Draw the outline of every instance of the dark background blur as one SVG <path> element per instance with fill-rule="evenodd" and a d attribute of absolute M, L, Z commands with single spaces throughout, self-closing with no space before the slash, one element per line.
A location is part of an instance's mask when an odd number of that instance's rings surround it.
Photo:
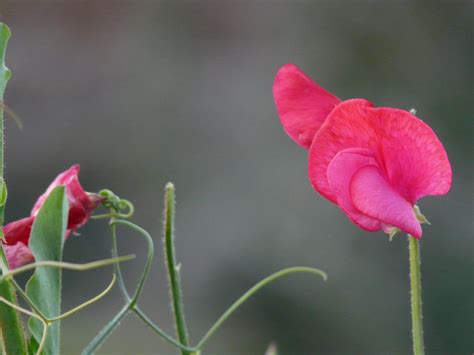
<path fill-rule="evenodd" d="M 288 61 L 297 64 L 324 87 L 342 98 L 366 97 L 377 105 L 417 109 L 418 115 L 433 127 L 449 153 L 455 177 L 450 195 L 424 199 L 419 205 L 434 225 L 425 227 L 422 242 L 425 334 L 429 354 L 471 354 L 474 348 L 472 183 L 473 3 L 469 1 L 325 1 L 1 1 L 0 14 L 13 31 L 7 58 L 13 76 L 6 93 L 6 102 L 24 121 L 24 131 L 19 131 L 11 119 L 7 121 L 6 169 L 10 195 L 7 217 L 9 221 L 27 215 L 35 200 L 55 175 L 75 162 L 82 165 L 81 181 L 87 190 L 94 191 L 107 187 L 136 203 L 136 221 L 151 231 L 160 248 L 163 187 L 170 179 L 177 187 L 177 248 L 182 267 L 187 316 L 193 342 L 197 341 L 227 306 L 259 279 L 281 268 L 296 265 L 318 266 L 329 273 L 328 283 L 304 274 L 276 282 L 239 310 L 209 343 L 204 354 L 263 354 L 269 342 L 275 340 L 282 354 L 408 354 L 411 346 L 410 332 L 407 241 L 401 234 L 390 243 L 384 233 L 368 233 L 358 229 L 333 205 L 312 191 L 306 175 L 306 154 L 283 133 L 272 100 L 272 80 L 279 67 Z M 121 306 L 120 293 L 116 290 L 108 297 L 62 323 L 64 354 L 77 354 Z M 172 354 L 176 352 L 131 315 L 98 353 L 107 354 Z M 105 222 L 92 222 L 66 243 L 65 259 L 81 262 L 109 257 L 110 240 Z M 169 332 L 173 332 L 162 254 L 158 249 L 154 268 L 141 301 L 142 308 Z M 111 268 L 81 273 L 65 272 L 63 310 L 68 309 L 102 290 L 111 278 Z M 140 258 L 125 266 L 125 277 L 132 287 L 142 268 L 145 246 L 137 235 L 120 234 L 120 253 L 136 253 Z"/>

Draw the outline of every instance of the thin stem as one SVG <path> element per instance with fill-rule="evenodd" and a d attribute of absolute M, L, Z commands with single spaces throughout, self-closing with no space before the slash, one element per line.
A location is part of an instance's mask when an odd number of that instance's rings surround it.
<path fill-rule="evenodd" d="M 179 342 L 187 346 L 189 343 L 187 330 L 184 313 L 184 309 L 182 297 L 180 274 L 180 266 L 176 262 L 174 242 L 174 229 L 175 207 L 175 189 L 173 183 L 167 183 L 165 190 L 165 212 L 164 235 L 164 247 L 166 263 L 168 271 L 169 284 L 173 307 L 172 308 L 174 314 L 177 334 Z M 182 351 L 183 355 L 189 354 L 185 351 Z"/>
<path fill-rule="evenodd" d="M 99 333 L 87 347 L 83 350 L 82 355 L 92 354 L 102 345 L 105 340 L 119 325 L 121 321 L 128 313 L 130 309 L 130 304 L 126 304 L 115 316 Z"/>
<path fill-rule="evenodd" d="M 116 277 L 114 273 L 112 280 L 105 290 L 103 291 L 99 294 L 83 303 L 68 311 L 56 317 L 51 318 L 47 318 L 48 322 L 52 322 L 56 321 L 61 320 L 71 315 L 92 304 L 96 302 L 105 296 L 113 287 L 116 281 Z"/>
<path fill-rule="evenodd" d="M 41 310 L 35 305 L 26 293 L 14 279 L 13 284 L 18 292 L 34 312 L 49 324 L 59 320 L 61 320 L 69 316 L 90 305 L 96 302 L 102 298 L 111 290 L 114 285 L 116 280 L 115 273 L 112 280 L 106 289 L 96 296 L 92 298 L 70 310 L 55 317 L 50 318 L 43 314 Z"/>
<path fill-rule="evenodd" d="M 130 300 L 130 296 L 126 287 L 121 270 L 121 268 L 119 264 L 115 264 L 114 269 L 118 279 L 118 284 L 125 301 L 127 304 Z M 118 248 L 116 230 L 117 228 L 115 223 L 111 223 L 110 228 L 111 226 L 112 238 L 112 257 L 117 257 L 118 253 Z M 110 221 L 113 222 L 114 220 Z"/>
<path fill-rule="evenodd" d="M 60 268 L 75 271 L 85 271 L 109 265 L 131 260 L 135 258 L 135 255 L 126 255 L 128 256 L 117 257 L 81 264 L 63 262 L 55 261 L 42 261 L 29 264 L 17 268 L 4 273 L 0 280 L 7 279 L 11 278 L 16 275 L 39 267 L 47 267 Z"/>
<path fill-rule="evenodd" d="M 154 246 L 153 241 L 149 233 L 144 229 L 128 221 L 121 220 L 117 220 L 112 223 L 126 226 L 133 230 L 137 232 L 144 237 L 147 242 L 148 249 L 147 252 L 147 257 L 144 269 L 142 274 L 140 278 L 136 289 L 130 301 L 132 306 L 136 304 L 140 295 L 142 291 L 152 265 L 154 254 Z"/>
<path fill-rule="evenodd" d="M 315 268 L 305 267 L 291 267 L 279 271 L 265 278 L 256 284 L 245 293 L 227 309 L 224 313 L 215 323 L 204 336 L 196 346 L 196 348 L 201 349 L 211 337 L 230 316 L 245 302 L 256 293 L 264 287 L 276 280 L 282 277 L 295 273 L 308 273 L 316 275 L 322 277 L 325 282 L 327 279 L 326 273 L 320 270 Z"/>
<path fill-rule="evenodd" d="M 13 279 L 12 282 L 17 291 L 22 297 L 25 301 L 35 313 L 39 315 L 40 317 L 46 321 L 46 317 L 38 307 L 34 304 L 26 293 L 16 281 L 17 280 Z"/>
<path fill-rule="evenodd" d="M 137 303 L 140 295 L 143 290 L 144 284 L 151 268 L 154 252 L 153 240 L 147 231 L 140 227 L 130 222 L 122 220 L 112 220 L 110 225 L 124 225 L 137 232 L 146 239 L 148 246 L 147 258 L 145 266 L 135 291 L 133 295 L 124 306 L 121 310 L 99 333 L 83 351 L 82 354 L 91 354 L 99 348 L 105 341 L 110 334 L 116 329 L 123 318 L 132 310 L 133 310 Z M 124 290 L 128 296 L 124 283 L 123 285 Z"/>
<path fill-rule="evenodd" d="M 156 333 L 166 341 L 175 346 L 181 349 L 186 351 L 193 352 L 197 351 L 197 349 L 185 346 L 181 344 L 155 324 L 152 320 L 150 320 L 142 310 L 136 305 L 131 309 L 136 315 L 140 319 Z M 118 283 L 124 298 L 127 303 L 130 302 L 130 296 L 123 279 L 121 268 L 119 264 L 114 264 L 115 270 L 117 275 Z M 118 253 L 118 249 L 116 231 L 116 225 L 112 221 L 111 225 L 112 235 L 112 256 L 115 257 Z"/>
<path fill-rule="evenodd" d="M 138 307 L 134 307 L 133 311 L 139 318 L 155 332 L 165 340 L 171 344 L 185 351 L 193 353 L 194 352 L 198 352 L 198 348 L 196 348 L 185 346 L 181 344 L 172 337 L 165 332 L 146 316 L 142 310 Z"/>
<path fill-rule="evenodd" d="M 422 320 L 422 308 L 421 285 L 420 259 L 419 244 L 417 239 L 409 235 L 408 237 L 409 243 L 409 252 L 410 274 L 411 296 L 411 308 L 412 326 L 413 348 L 414 355 L 424 355 L 423 327 Z"/>

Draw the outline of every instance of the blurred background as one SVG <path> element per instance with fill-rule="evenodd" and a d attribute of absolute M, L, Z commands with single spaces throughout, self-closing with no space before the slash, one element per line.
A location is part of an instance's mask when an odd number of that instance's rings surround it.
<path fill-rule="evenodd" d="M 284 267 L 302 265 L 320 267 L 330 275 L 327 283 L 305 274 L 278 281 L 260 293 L 236 313 L 205 347 L 205 354 L 263 354 L 271 340 L 277 344 L 281 354 L 406 354 L 411 352 L 407 240 L 400 234 L 390 243 L 383 233 L 367 233 L 354 226 L 337 207 L 313 192 L 307 178 L 306 153 L 285 135 L 276 114 L 272 96 L 272 82 L 277 69 L 286 62 L 296 63 L 316 81 L 341 98 L 366 97 L 377 105 L 412 109 L 434 129 L 448 151 L 455 175 L 450 195 L 422 200 L 419 206 L 434 225 L 423 227 L 422 270 L 426 343 L 429 354 L 472 354 L 474 347 L 474 271 L 472 155 L 473 119 L 473 3 L 469 1 L 13 1 L 1 0 L 0 15 L 13 32 L 6 59 L 13 75 L 6 92 L 6 103 L 22 118 L 25 128 L 21 131 L 7 118 L 6 171 L 9 189 L 8 221 L 27 216 L 35 200 L 56 174 L 75 163 L 82 164 L 81 181 L 86 189 L 93 192 L 106 187 L 136 204 L 135 221 L 151 231 L 160 248 L 164 183 L 172 180 L 177 188 L 177 253 L 182 265 L 185 305 L 191 337 L 194 344 L 237 297 L 266 275 Z M 62 323 L 64 354 L 78 354 L 123 304 L 117 288 L 108 297 Z M 175 350 L 156 336 L 133 316 L 129 316 L 101 350 L 100 354 L 175 354 Z M 66 242 L 65 259 L 80 263 L 110 256 L 110 236 L 105 222 L 93 221 Z M 155 263 L 140 304 L 145 311 L 168 332 L 173 333 L 162 253 L 158 248 Z M 68 309 L 101 291 L 111 279 L 111 268 L 79 273 L 65 272 L 63 309 Z M 137 253 L 138 259 L 124 266 L 126 280 L 132 288 L 143 266 L 146 249 L 139 236 L 120 231 L 120 254 Z"/>

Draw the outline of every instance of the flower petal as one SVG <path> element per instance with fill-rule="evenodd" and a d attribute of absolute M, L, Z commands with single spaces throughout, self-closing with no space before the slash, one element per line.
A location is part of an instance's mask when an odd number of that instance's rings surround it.
<path fill-rule="evenodd" d="M 68 229 L 77 229 L 87 222 L 92 212 L 104 198 L 96 194 L 87 193 L 80 184 L 78 176 L 80 169 L 79 165 L 75 165 L 64 172 L 57 176 L 57 177 L 51 184 L 43 195 L 41 195 L 35 204 L 32 211 L 32 215 L 36 216 L 44 202 L 54 188 L 60 185 L 64 185 L 66 188 L 66 194 L 69 204 Z"/>
<path fill-rule="evenodd" d="M 373 165 L 368 165 L 358 170 L 353 177 L 350 186 L 350 190 L 353 204 L 358 210 L 371 217 L 377 219 L 386 224 L 397 227 L 417 238 L 421 238 L 422 232 L 421 227 L 413 210 L 413 206 L 396 191 L 388 182 L 379 168 Z"/>
<path fill-rule="evenodd" d="M 384 107 L 380 108 L 370 108 L 369 112 L 377 118 L 378 129 L 383 131 L 380 145 L 381 153 L 385 162 L 385 171 L 391 184 L 402 196 L 413 204 L 419 199 L 428 195 L 442 195 L 448 192 L 452 183 L 452 170 L 445 149 L 431 128 L 425 123 L 410 113 L 403 110 Z"/>
<path fill-rule="evenodd" d="M 72 180 L 76 178 L 77 179 L 80 170 L 80 166 L 76 164 L 71 167 L 67 170 L 58 175 L 55 179 L 49 186 L 45 192 L 39 197 L 34 206 L 32 210 L 31 215 L 35 216 L 38 212 L 51 192 L 58 186 L 66 186 L 71 183 Z"/>
<path fill-rule="evenodd" d="M 34 217 L 33 216 L 25 218 L 9 223 L 3 227 L 4 238 L 4 242 L 9 245 L 13 245 L 19 242 L 24 243 L 22 244 L 28 245 L 30 235 L 32 226 L 34 221 Z"/>
<path fill-rule="evenodd" d="M 315 136 L 309 152 L 309 177 L 313 187 L 331 201 L 336 202 L 336 197 L 331 191 L 327 177 L 327 169 L 331 161 L 339 151 L 350 148 L 363 148 L 371 150 L 390 183 L 406 200 L 413 204 L 420 198 L 427 195 L 438 195 L 447 193 L 451 184 L 451 168 L 445 151 L 441 143 L 429 126 L 414 116 L 403 110 L 389 108 L 373 108 L 371 103 L 362 99 L 353 99 L 342 102 L 333 110 Z"/>
<path fill-rule="evenodd" d="M 365 110 L 366 106 L 371 105 L 367 100 L 359 99 L 351 99 L 343 102 L 336 107 L 327 118 L 325 123 L 318 131 L 315 136 L 309 151 L 308 162 L 308 172 L 310 181 L 315 189 L 332 202 L 337 203 L 336 195 L 332 191 L 329 185 L 327 174 L 329 164 L 340 151 L 350 148 L 361 148 L 368 149 L 373 152 L 375 156 L 376 146 L 374 139 L 374 133 L 370 124 L 367 120 Z"/>
<path fill-rule="evenodd" d="M 342 101 L 322 88 L 307 76 L 296 66 L 292 64 L 285 64 L 278 72 L 275 78 L 273 86 L 273 91 L 274 99 L 279 117 L 286 132 L 294 141 L 304 148 L 309 148 L 315 134 L 334 107 Z"/>
<path fill-rule="evenodd" d="M 328 182 L 333 194 L 336 196 L 338 205 L 348 216 L 353 222 L 365 230 L 376 231 L 381 229 L 381 222 L 362 213 L 353 205 L 350 189 L 350 184 L 355 173 L 364 166 L 378 166 L 377 162 L 374 157 L 372 152 L 368 149 L 354 148 L 350 148 L 339 152 L 329 164 L 327 174 Z"/>
<path fill-rule="evenodd" d="M 27 246 L 21 242 L 19 242 L 13 245 L 3 245 L 3 246 L 10 269 L 14 269 L 20 266 L 33 262 L 34 260 L 33 254 Z"/>

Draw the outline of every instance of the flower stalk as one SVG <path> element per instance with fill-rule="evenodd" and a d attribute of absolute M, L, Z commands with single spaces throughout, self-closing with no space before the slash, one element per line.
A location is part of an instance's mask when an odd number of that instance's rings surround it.
<path fill-rule="evenodd" d="M 408 237 L 409 243 L 409 252 L 410 274 L 411 298 L 411 307 L 412 329 L 413 351 L 414 355 L 424 355 L 423 325 L 422 322 L 422 308 L 421 285 L 420 258 L 419 245 L 419 241 L 415 238 L 409 235 Z"/>
<path fill-rule="evenodd" d="M 180 343 L 186 346 L 189 344 L 187 329 L 185 320 L 182 296 L 180 274 L 180 266 L 176 262 L 174 239 L 175 200 L 175 189 L 173 183 L 167 183 L 165 190 L 165 209 L 164 238 L 164 247 L 166 264 L 168 271 L 169 283 L 172 302 L 172 308 L 175 319 L 176 329 L 177 335 Z M 190 353 L 182 349 L 181 351 L 182 355 L 188 355 Z"/>
<path fill-rule="evenodd" d="M 3 341 L 3 346 L 6 354 L 27 354 L 27 349 L 24 334 L 18 311 L 18 304 L 12 283 L 8 280 L 0 281 L 0 298 L 4 300 L 0 305 L 0 337 Z M 4 92 L 11 73 L 7 68 L 4 61 L 6 48 L 10 35 L 10 29 L 4 24 L 0 22 L 0 101 L 2 104 L 0 107 L 0 180 L 2 183 L 2 194 L 6 199 L 6 194 L 4 195 L 6 188 L 3 177 L 4 169 L 4 139 L 3 102 Z M 0 244 L 0 270 L 1 274 L 8 272 L 8 264 L 1 242 Z M 0 207 L 0 231 L 3 227 L 3 220 L 5 201 L 2 197 L 2 203 Z M 15 307 L 8 306 L 12 303 Z M 0 235 L 3 239 L 3 231 Z"/>

